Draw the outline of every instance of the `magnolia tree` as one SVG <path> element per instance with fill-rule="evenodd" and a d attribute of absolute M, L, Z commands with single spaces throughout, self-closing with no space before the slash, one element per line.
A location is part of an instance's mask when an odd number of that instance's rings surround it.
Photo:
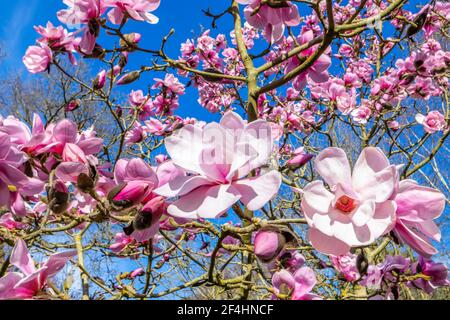
<path fill-rule="evenodd" d="M 37 111 L 29 124 L 17 115 L 0 117 L 0 239 L 2 246 L 0 273 L 0 299 L 151 299 L 160 297 L 210 299 L 424 299 L 449 283 L 445 261 L 435 246 L 446 230 L 445 208 L 449 194 L 448 176 L 449 94 L 450 54 L 447 50 L 450 9 L 449 2 L 411 3 L 407 0 L 300 0 L 227 0 L 204 12 L 213 27 L 180 44 L 179 56 L 170 56 L 166 49 L 174 30 L 159 41 L 148 41 L 136 31 L 157 28 L 159 0 L 63 0 L 67 8 L 56 13 L 61 25 L 36 26 L 37 42 L 26 50 L 23 62 L 30 73 L 55 73 L 69 85 L 64 91 L 63 118 L 45 117 Z M 177 110 L 190 110 L 179 98 L 184 94 L 211 113 L 217 122 L 177 116 Z M 79 59 L 101 71 L 96 75 L 77 71 Z M 87 115 L 109 120 L 99 135 Z M 143 66 L 132 69 L 135 56 Z M 134 31 L 131 21 L 142 22 Z M 445 242 L 438 246 L 445 256 Z M 146 91 L 136 84 L 147 83 Z"/>

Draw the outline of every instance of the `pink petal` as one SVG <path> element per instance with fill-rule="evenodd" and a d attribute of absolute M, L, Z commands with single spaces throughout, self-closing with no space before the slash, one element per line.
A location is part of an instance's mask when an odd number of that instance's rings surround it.
<path fill-rule="evenodd" d="M 232 186 L 228 185 L 217 185 L 213 186 L 206 186 L 198 188 L 195 190 L 180 198 L 168 207 L 168 213 L 176 217 L 187 218 L 217 218 L 229 209 L 233 204 L 239 200 L 240 196 Z"/>
<path fill-rule="evenodd" d="M 347 157 L 345 153 L 342 149 L 338 148 L 331 147 L 326 149 L 319 153 L 315 160 L 315 167 L 320 175 L 328 185 L 332 187 L 339 183 L 346 185 L 351 185 L 351 177 L 350 166 Z"/>
<path fill-rule="evenodd" d="M 241 196 L 241 200 L 248 209 L 253 211 L 258 210 L 264 206 L 268 202 L 276 195 L 281 185 L 281 174 L 275 170 L 270 171 L 270 172 L 258 177 L 240 180 L 232 184 Z"/>
<path fill-rule="evenodd" d="M 328 236 L 324 234 L 315 228 L 311 228 L 308 233 L 309 240 L 314 248 L 325 254 L 331 254 L 337 256 L 347 254 L 350 250 L 350 246 L 344 242 L 339 240 L 336 238 Z"/>
<path fill-rule="evenodd" d="M 208 185 L 212 185 L 214 183 L 204 177 L 200 176 L 179 176 L 174 179 L 170 181 L 166 184 L 154 190 L 154 193 L 168 198 L 185 195 L 202 186 Z"/>
<path fill-rule="evenodd" d="M 21 239 L 18 239 L 11 253 L 10 263 L 21 270 L 25 275 L 29 275 L 35 272 L 36 270 L 33 259 L 32 258 L 28 251 L 25 241 Z"/>

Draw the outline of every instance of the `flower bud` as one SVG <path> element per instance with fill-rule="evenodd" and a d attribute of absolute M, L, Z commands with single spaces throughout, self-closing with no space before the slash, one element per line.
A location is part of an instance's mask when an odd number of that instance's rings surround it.
<path fill-rule="evenodd" d="M 84 173 L 82 173 L 78 176 L 77 181 L 77 188 L 81 191 L 85 193 L 89 193 L 90 191 L 94 189 L 95 183 L 93 179 L 91 177 Z"/>
<path fill-rule="evenodd" d="M 260 230 L 256 235 L 254 241 L 254 252 L 257 257 L 263 261 L 270 261 L 276 257 L 280 253 L 284 246 L 286 242 L 285 236 L 275 230 Z"/>
<path fill-rule="evenodd" d="M 140 72 L 138 71 L 133 71 L 131 72 L 126 74 L 117 81 L 117 85 L 124 85 L 129 84 L 139 79 L 140 77 Z"/>
<path fill-rule="evenodd" d="M 361 277 L 366 274 L 369 266 L 369 263 L 363 251 L 357 256 L 356 263 L 357 269 Z"/>
<path fill-rule="evenodd" d="M 60 181 L 56 181 L 52 187 L 48 189 L 48 204 L 49 208 L 53 213 L 58 214 L 65 212 L 69 206 L 69 192 L 67 188 L 64 183 Z"/>
<path fill-rule="evenodd" d="M 143 184 L 139 182 L 127 182 L 129 183 L 122 184 L 112 189 L 108 195 L 108 199 L 111 204 L 117 209 L 125 209 L 130 208 L 136 205 L 141 202 L 144 198 L 146 194 L 148 189 L 148 185 Z"/>
<path fill-rule="evenodd" d="M 94 90 L 99 90 L 103 88 L 106 82 L 106 71 L 104 70 L 102 70 L 97 76 L 94 80 L 93 82 L 93 86 Z"/>
<path fill-rule="evenodd" d="M 81 104 L 81 100 L 77 99 L 73 99 L 75 100 L 71 100 L 65 107 L 65 111 L 68 112 L 74 111 L 79 108 Z"/>

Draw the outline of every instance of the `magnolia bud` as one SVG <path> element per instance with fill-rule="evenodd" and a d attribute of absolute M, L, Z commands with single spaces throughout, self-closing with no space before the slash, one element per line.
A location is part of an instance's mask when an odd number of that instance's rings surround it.
<path fill-rule="evenodd" d="M 93 179 L 91 177 L 84 173 L 82 173 L 78 176 L 77 181 L 77 188 L 81 191 L 85 193 L 89 193 L 90 191 L 94 189 L 95 184 Z"/>
<path fill-rule="evenodd" d="M 275 230 L 260 230 L 256 235 L 254 241 L 254 252 L 257 257 L 263 261 L 266 262 L 270 261 L 276 257 L 280 253 L 284 246 L 286 242 L 285 236 L 279 232 Z"/>
<path fill-rule="evenodd" d="M 81 100 L 77 99 L 73 99 L 75 100 L 71 100 L 65 107 L 65 111 L 68 112 L 74 111 L 79 108 L 81 104 Z"/>
<path fill-rule="evenodd" d="M 103 88 L 106 82 L 106 71 L 104 70 L 102 70 L 97 76 L 94 80 L 93 82 L 93 86 L 94 90 L 99 90 Z"/>
<path fill-rule="evenodd" d="M 69 192 L 67 188 L 64 183 L 60 181 L 56 181 L 52 187 L 48 189 L 48 205 L 50 210 L 54 213 L 59 214 L 65 212 L 69 206 Z"/>
<path fill-rule="evenodd" d="M 127 235 L 131 235 L 132 232 L 137 231 L 145 230 L 151 226 L 160 219 L 162 214 L 162 210 L 164 205 L 164 198 L 159 196 L 152 199 L 148 202 L 145 205 L 136 215 L 132 223 L 128 226 L 124 228 L 124 233 Z"/>
<path fill-rule="evenodd" d="M 368 269 L 369 263 L 364 253 L 362 252 L 357 256 L 356 263 L 357 269 L 361 277 L 366 274 Z"/>
<path fill-rule="evenodd" d="M 129 84 L 139 79 L 140 77 L 140 72 L 138 71 L 133 71 L 131 72 L 126 74 L 117 81 L 117 85 L 124 85 Z"/>

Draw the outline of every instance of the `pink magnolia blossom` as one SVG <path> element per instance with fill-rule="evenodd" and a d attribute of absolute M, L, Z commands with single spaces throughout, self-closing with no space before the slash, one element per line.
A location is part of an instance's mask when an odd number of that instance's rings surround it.
<path fill-rule="evenodd" d="M 421 273 L 429 278 L 428 279 L 420 278 L 413 280 L 410 284 L 410 286 L 418 288 L 430 294 L 437 288 L 444 286 L 449 286 L 450 282 L 448 279 L 448 270 L 446 265 L 442 263 L 437 263 L 429 259 L 424 258 L 420 257 L 418 262 L 414 263 L 411 268 L 414 273 Z"/>
<path fill-rule="evenodd" d="M 137 21 L 145 21 L 149 23 L 154 24 L 158 23 L 159 19 L 154 15 L 150 13 L 158 8 L 160 4 L 160 0 L 103 0 L 106 5 L 114 8 L 108 13 L 108 17 L 110 21 L 114 24 L 121 24 L 125 16 L 126 15 Z"/>
<path fill-rule="evenodd" d="M 143 242 L 148 240 L 156 235 L 159 230 L 160 224 L 160 219 L 164 213 L 166 206 L 162 197 L 154 197 L 145 204 L 141 210 L 137 213 L 133 222 L 130 226 L 124 229 L 125 233 L 130 235 L 134 239 L 139 242 Z"/>
<path fill-rule="evenodd" d="M 357 255 L 349 253 L 344 255 L 338 256 L 331 256 L 331 260 L 334 266 L 341 274 L 346 280 L 351 282 L 352 281 L 358 280 L 360 276 L 359 272 L 358 272 L 356 263 Z"/>
<path fill-rule="evenodd" d="M 368 107 L 363 105 L 356 109 L 352 111 L 351 116 L 352 114 L 353 120 L 357 123 L 362 124 L 366 124 L 368 120 L 369 120 L 371 115 L 371 111 Z"/>
<path fill-rule="evenodd" d="M 30 46 L 27 50 L 25 55 L 23 58 L 23 62 L 29 72 L 35 74 L 43 72 L 48 70 L 50 63 L 52 62 L 53 56 L 51 49 L 45 44 L 41 44 L 40 46 Z"/>
<path fill-rule="evenodd" d="M 445 196 L 437 190 L 419 185 L 415 180 L 404 180 L 399 183 L 398 191 L 394 197 L 397 207 L 397 219 L 394 231 L 398 238 L 406 243 L 421 255 L 425 257 L 429 257 L 438 252 L 432 245 L 431 240 L 440 241 L 441 235 L 440 230 L 433 220 L 438 218 L 443 212 L 445 208 Z"/>
<path fill-rule="evenodd" d="M 339 255 L 347 254 L 351 247 L 364 246 L 372 243 L 379 237 L 389 231 L 393 226 L 395 219 L 396 203 L 390 200 L 394 193 L 397 174 L 397 169 L 394 165 L 390 165 L 389 161 L 380 149 L 369 147 L 364 149 L 357 161 L 352 174 L 345 152 L 338 148 L 327 148 L 318 155 L 315 161 L 315 168 L 330 188 L 331 192 L 326 189 L 322 181 L 315 181 L 307 185 L 303 191 L 303 199 L 301 205 L 307 221 L 310 227 L 309 238 L 313 246 L 318 250 L 326 254 Z"/>
<path fill-rule="evenodd" d="M 11 253 L 10 263 L 22 272 L 12 272 L 8 273 L 2 278 L 0 278 L 0 299 L 31 299 L 40 293 L 46 286 L 47 279 L 52 277 L 58 273 L 65 265 L 70 258 L 76 255 L 76 251 L 68 251 L 57 253 L 52 255 L 38 268 L 36 268 L 33 260 L 29 253 L 25 243 L 22 239 L 18 239 Z"/>
<path fill-rule="evenodd" d="M 93 83 L 93 86 L 95 90 L 99 90 L 103 88 L 106 82 L 106 70 L 101 70 L 97 75 Z"/>
<path fill-rule="evenodd" d="M 152 195 L 153 189 L 158 186 L 159 182 L 157 174 L 153 168 L 140 158 L 134 158 L 129 160 L 125 159 L 120 159 L 116 164 L 114 172 L 114 179 L 119 188 L 114 194 L 110 194 L 112 202 L 120 207 L 124 206 L 126 207 L 130 207 L 140 203 L 144 203 L 148 201 Z"/>
<path fill-rule="evenodd" d="M 253 178 L 245 178 L 251 171 L 258 168 L 267 163 L 272 150 L 271 127 L 265 120 L 258 120 L 248 124 L 236 113 L 229 111 L 224 115 L 219 123 L 211 123 L 202 128 L 192 125 L 187 125 L 166 139 L 166 149 L 175 165 L 195 174 L 188 176 L 179 176 L 170 182 L 155 190 L 155 193 L 169 198 L 178 197 L 168 208 L 168 213 L 176 217 L 193 218 L 215 218 L 220 216 L 239 200 L 250 210 L 258 210 L 276 195 L 281 183 L 281 176 L 275 169 L 269 172 Z"/>
<path fill-rule="evenodd" d="M 444 116 L 438 111 L 431 111 L 425 116 L 421 114 L 417 114 L 416 116 L 416 120 L 418 123 L 423 125 L 424 129 L 426 132 L 431 134 L 435 133 L 439 131 L 444 131 L 447 127 L 447 123 Z"/>
<path fill-rule="evenodd" d="M 303 89 L 306 85 L 309 79 L 316 83 L 322 83 L 326 82 L 329 78 L 328 69 L 331 64 L 331 57 L 329 56 L 329 52 L 325 52 L 314 62 L 312 66 L 305 71 L 299 74 L 294 80 L 294 88 L 299 91 Z M 300 45 L 309 43 L 310 41 L 314 39 L 314 33 L 311 31 L 306 31 L 300 36 L 298 41 Z M 298 56 L 294 56 L 294 57 L 290 59 L 285 72 L 289 72 L 293 70 L 301 64 Z M 306 58 L 314 54 L 315 50 L 317 49 L 317 45 L 303 51 L 298 55 L 301 57 L 305 57 Z"/>
<path fill-rule="evenodd" d="M 315 294 L 311 293 L 311 292 L 317 281 L 314 272 L 311 268 L 304 266 L 299 269 L 293 274 L 288 271 L 284 269 L 279 271 L 274 274 L 272 278 L 272 282 L 274 289 L 277 294 L 286 294 L 290 296 L 292 300 L 321 300 L 321 298 Z"/>
<path fill-rule="evenodd" d="M 133 243 L 134 239 L 129 236 L 125 235 L 125 233 L 117 233 L 114 238 L 114 243 L 109 246 L 111 247 L 109 247 L 114 253 L 118 254 L 126 248 L 129 244 Z"/>
<path fill-rule="evenodd" d="M 296 26 L 300 24 L 301 19 L 296 5 L 289 1 L 284 2 L 278 6 L 273 5 L 269 2 L 264 3 L 260 0 L 237 0 L 237 2 L 247 6 L 244 10 L 247 22 L 252 26 L 256 28 L 265 30 L 265 35 L 267 40 L 273 43 L 281 39 L 284 32 L 285 26 Z"/>
<path fill-rule="evenodd" d="M 143 141 L 145 139 L 146 135 L 145 131 L 143 126 L 137 122 L 136 122 L 131 129 L 127 132 L 125 136 L 125 140 L 124 140 L 127 145 L 130 145 L 135 143 L 139 143 Z"/>
<path fill-rule="evenodd" d="M 20 229 L 26 227 L 26 226 L 24 223 L 18 222 L 14 219 L 14 217 L 12 213 L 4 213 L 0 218 L 0 227 L 3 227 L 9 230 Z"/>
<path fill-rule="evenodd" d="M 179 95 L 183 95 L 185 92 L 185 86 L 172 74 L 166 74 L 164 80 L 156 78 L 154 79 L 156 82 L 153 86 L 152 88 L 154 89 L 162 87 L 163 89 L 167 90 L 171 93 Z"/>
<path fill-rule="evenodd" d="M 67 9 L 61 10 L 57 13 L 58 18 L 61 22 L 71 26 L 88 23 L 91 19 L 95 19 L 100 17 L 107 9 L 106 4 L 104 0 L 63 0 L 63 3 L 69 7 Z"/>
<path fill-rule="evenodd" d="M 24 201 L 22 197 L 27 196 L 31 197 L 37 195 L 43 190 L 44 184 L 43 182 L 37 179 L 29 177 L 22 172 L 21 167 L 27 159 L 24 153 L 18 150 L 11 142 L 10 138 L 7 134 L 0 132 L 0 207 L 4 206 L 10 209 L 15 215 L 24 216 L 27 214 Z"/>

